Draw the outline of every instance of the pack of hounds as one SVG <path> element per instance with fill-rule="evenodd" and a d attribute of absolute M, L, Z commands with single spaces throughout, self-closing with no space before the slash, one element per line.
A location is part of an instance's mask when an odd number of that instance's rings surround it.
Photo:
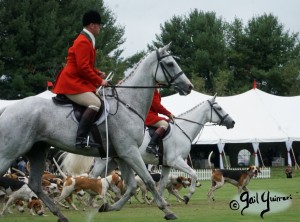
<path fill-rule="evenodd" d="M 126 185 L 123 180 L 120 171 L 116 170 L 112 171 L 106 178 L 90 178 L 88 174 L 78 175 L 68 175 L 62 171 L 56 161 L 59 173 L 55 174 L 45 171 L 42 178 L 42 187 L 44 192 L 52 198 L 59 205 L 67 209 L 71 208 L 75 210 L 79 210 L 72 199 L 74 195 L 78 203 L 82 206 L 84 211 L 89 207 L 99 207 L 99 200 L 103 203 L 113 203 L 120 198 L 125 193 Z M 6 173 L 0 180 L 0 199 L 3 204 L 1 215 L 8 213 L 13 213 L 10 206 L 14 205 L 18 211 L 24 213 L 26 204 L 31 215 L 45 215 L 45 208 L 42 203 L 32 191 L 27 184 L 29 178 L 23 173 L 15 169 L 16 173 Z M 227 182 L 237 187 L 239 194 L 243 191 L 248 191 L 247 186 L 252 178 L 257 176 L 260 170 L 257 166 L 251 166 L 246 170 L 234 170 L 212 169 L 211 182 L 211 186 L 207 194 L 208 200 L 214 200 L 214 191 L 222 187 Z M 180 202 L 184 202 L 184 198 L 180 194 L 180 189 L 189 187 L 191 183 L 191 179 L 183 176 L 179 176 L 170 174 L 168 180 L 166 187 L 169 195 L 164 197 L 167 201 L 172 194 Z M 138 203 L 151 205 L 153 200 L 148 194 L 146 186 L 140 177 L 136 176 L 137 189 L 133 196 L 134 196 Z M 149 172 L 156 184 L 158 189 L 161 176 L 159 173 L 155 173 Z M 197 180 L 197 188 L 202 185 Z M 142 200 L 138 197 L 141 196 Z M 211 156 L 210 153 L 209 162 Z"/>

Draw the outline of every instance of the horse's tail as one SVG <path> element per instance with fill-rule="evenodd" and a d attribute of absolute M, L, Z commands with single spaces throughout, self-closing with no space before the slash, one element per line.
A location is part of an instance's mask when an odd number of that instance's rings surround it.
<path fill-rule="evenodd" d="M 211 151 L 208 157 L 208 163 L 211 170 L 212 168 L 211 157 L 213 153 L 213 151 Z"/>
<path fill-rule="evenodd" d="M 62 161 L 61 166 L 64 171 L 69 173 L 74 176 L 75 175 L 81 175 L 81 174 L 89 172 L 94 161 L 94 157 L 91 157 L 79 155 L 71 153 L 67 153 L 62 155 L 63 160 Z"/>
<path fill-rule="evenodd" d="M 65 180 L 67 177 L 67 176 L 61 169 L 59 165 L 56 161 L 54 157 L 53 160 L 53 161 L 56 166 L 58 171 L 59 171 L 61 175 Z"/>

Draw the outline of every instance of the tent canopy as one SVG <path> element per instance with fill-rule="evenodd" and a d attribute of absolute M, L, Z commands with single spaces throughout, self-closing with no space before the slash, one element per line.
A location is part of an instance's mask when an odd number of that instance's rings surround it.
<path fill-rule="evenodd" d="M 264 92 L 258 89 L 252 89 L 244 93 L 238 95 L 225 97 L 217 97 L 216 101 L 220 104 L 227 113 L 236 121 L 235 128 L 227 130 L 224 126 L 205 126 L 201 136 L 193 143 L 202 144 L 235 143 L 271 142 L 300 141 L 300 134 L 298 128 L 300 125 L 300 118 L 297 118 L 296 112 L 300 109 L 300 96 L 290 97 L 285 97 L 275 96 Z M 178 115 L 186 111 L 212 96 L 203 94 L 192 90 L 192 93 L 187 96 L 180 96 L 177 94 L 162 98 L 163 105 L 176 115 Z"/>

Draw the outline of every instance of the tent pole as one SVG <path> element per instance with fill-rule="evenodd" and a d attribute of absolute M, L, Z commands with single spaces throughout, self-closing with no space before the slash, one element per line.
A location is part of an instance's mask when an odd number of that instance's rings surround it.
<path fill-rule="evenodd" d="M 292 145 L 291 147 L 292 153 L 294 158 L 295 166 L 296 170 L 297 168 L 300 169 L 299 165 L 297 163 L 293 149 Z"/>
<path fill-rule="evenodd" d="M 265 168 L 265 167 L 262 157 L 261 153 L 259 148 L 258 147 L 258 152 L 260 156 L 263 168 Z"/>
<path fill-rule="evenodd" d="M 226 165 L 227 170 L 229 168 L 229 164 L 228 164 L 226 156 L 225 149 L 223 149 L 224 157 Z"/>

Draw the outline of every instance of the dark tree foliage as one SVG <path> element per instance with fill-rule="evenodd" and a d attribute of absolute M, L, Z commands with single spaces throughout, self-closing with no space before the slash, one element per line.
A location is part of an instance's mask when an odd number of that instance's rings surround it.
<path fill-rule="evenodd" d="M 298 34 L 290 33 L 284 30 L 283 25 L 279 23 L 278 18 L 270 14 L 265 14 L 261 16 L 255 17 L 248 21 L 248 25 L 244 27 L 240 19 L 236 19 L 228 28 L 227 45 L 227 58 L 229 67 L 232 72 L 233 82 L 227 87 L 231 89 L 232 94 L 247 91 L 251 86 L 255 79 L 259 88 L 267 92 L 277 95 L 295 95 L 295 92 L 290 91 L 290 87 L 299 81 L 299 73 L 300 69 L 299 64 L 299 43 Z M 292 72 L 287 72 L 287 67 L 291 67 L 288 70 Z M 293 69 L 291 66 L 295 66 Z"/>
<path fill-rule="evenodd" d="M 284 26 L 277 20 L 279 19 L 271 14 L 266 14 L 255 17 L 249 20 L 245 27 L 241 20 L 237 18 L 230 24 L 217 17 L 214 12 L 205 12 L 194 10 L 186 16 L 175 16 L 161 26 L 161 33 L 156 35 L 156 40 L 147 48 L 151 49 L 156 48 L 172 42 L 171 52 L 179 57 L 179 64 L 195 86 L 195 90 L 205 93 L 213 94 L 216 92 L 220 95 L 231 95 L 241 93 L 251 89 L 255 79 L 259 88 L 267 92 L 278 95 L 299 95 L 299 72 L 300 74 L 299 40 L 298 33 L 290 33 L 284 30 Z M 169 94 L 174 92 L 166 92 Z"/>
<path fill-rule="evenodd" d="M 175 55 L 179 57 L 179 64 L 187 76 L 195 82 L 195 90 L 209 92 L 213 90 L 213 80 L 214 76 L 220 68 L 224 67 L 225 56 L 224 53 L 225 52 L 224 29 L 222 19 L 216 17 L 215 12 L 205 12 L 194 9 L 189 15 L 180 17 L 181 16 L 175 16 L 170 20 L 161 25 L 161 34 L 156 36 L 156 41 L 153 41 L 152 46 L 148 46 L 149 48 L 162 46 L 170 42 L 172 42 L 171 52 Z M 205 82 L 196 79 L 202 78 Z"/>
<path fill-rule="evenodd" d="M 65 0 L 35 0 L 19 1 L 1 0 L 0 3 L 0 99 L 18 99 L 39 93 L 45 90 L 47 81 L 55 81 L 56 74 L 64 64 L 66 59 L 68 49 L 77 35 L 82 29 L 82 24 L 81 19 L 84 12 L 90 9 L 95 9 L 99 11 L 102 16 L 104 23 L 101 33 L 97 38 L 96 43 L 98 57 L 97 66 L 105 72 L 114 71 L 122 74 L 127 67 L 122 64 L 122 60 L 120 56 L 122 51 L 117 49 L 123 42 L 124 28 L 115 24 L 116 20 L 110 10 L 104 7 L 102 0 L 75 0 L 71 1 Z"/>

